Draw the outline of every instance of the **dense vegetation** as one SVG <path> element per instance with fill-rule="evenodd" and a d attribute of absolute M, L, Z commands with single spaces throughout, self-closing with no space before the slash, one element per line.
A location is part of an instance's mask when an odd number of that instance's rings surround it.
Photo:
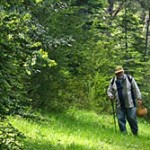
<path fill-rule="evenodd" d="M 0 95 L 1 99 L 0 106 L 0 148 L 11 149 L 6 144 L 12 140 L 11 150 L 21 148 L 16 137 L 22 134 L 9 123 L 8 115 L 18 114 L 25 117 L 32 117 L 31 113 L 33 109 L 43 109 L 52 112 L 60 112 L 72 107 L 81 108 L 98 112 L 110 113 L 111 106 L 106 94 L 106 91 L 109 81 L 113 75 L 115 65 L 120 64 L 124 66 L 126 73 L 133 75 L 139 84 L 143 97 L 144 105 L 150 109 L 149 95 L 150 97 L 150 89 L 149 80 L 150 74 L 149 67 L 150 61 L 149 54 L 150 46 L 149 42 L 150 8 L 150 4 L 149 0 L 131 0 L 115 0 L 85 0 L 81 1 L 77 0 L 54 0 L 1 0 L 0 3 L 0 55 Z M 149 121 L 150 114 L 146 117 Z"/>

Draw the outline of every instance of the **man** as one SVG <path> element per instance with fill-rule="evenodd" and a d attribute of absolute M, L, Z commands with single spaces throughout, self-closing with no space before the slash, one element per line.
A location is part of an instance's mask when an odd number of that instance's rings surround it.
<path fill-rule="evenodd" d="M 108 88 L 107 93 L 109 97 L 111 100 L 115 100 L 116 98 L 116 113 L 118 121 L 119 128 L 121 132 L 125 133 L 127 132 L 126 127 L 126 120 L 127 120 L 130 126 L 131 130 L 134 135 L 137 135 L 138 133 L 138 128 L 136 112 L 136 98 L 139 106 L 140 105 L 142 104 L 141 93 L 136 82 L 133 77 L 132 77 L 128 75 L 124 74 L 124 70 L 122 66 L 117 66 L 115 69 L 115 75 L 116 75 L 112 80 L 111 78 L 110 84 Z"/>

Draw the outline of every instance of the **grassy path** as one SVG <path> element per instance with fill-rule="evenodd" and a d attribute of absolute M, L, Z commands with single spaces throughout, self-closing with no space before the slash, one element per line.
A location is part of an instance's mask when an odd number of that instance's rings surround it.
<path fill-rule="evenodd" d="M 10 120 L 13 125 L 21 131 L 23 132 L 26 137 L 23 139 L 24 145 L 24 150 L 150 150 L 150 124 L 147 123 L 139 119 L 139 136 L 137 137 L 132 135 L 128 126 L 128 135 L 123 135 L 118 131 L 114 133 L 114 127 L 113 120 L 112 116 L 100 115 L 95 114 L 97 113 L 84 111 L 68 110 L 67 112 L 58 114 L 44 114 L 42 117 L 46 120 L 42 121 L 39 120 L 35 121 L 25 119 L 18 116 L 10 117 Z"/>

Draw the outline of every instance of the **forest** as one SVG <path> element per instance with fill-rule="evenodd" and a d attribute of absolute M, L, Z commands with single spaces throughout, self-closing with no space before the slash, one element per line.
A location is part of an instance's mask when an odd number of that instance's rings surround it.
<path fill-rule="evenodd" d="M 111 114 L 112 109 L 111 104 L 106 92 L 111 78 L 114 77 L 114 69 L 116 65 L 122 65 L 126 73 L 133 76 L 137 82 L 142 94 L 143 105 L 150 111 L 150 71 L 149 67 L 150 63 L 150 0 L 1 0 L 0 3 L 0 90 L 0 148 L 6 150 L 16 150 L 21 149 L 17 137 L 23 133 L 15 128 L 11 122 L 13 116 L 18 116 L 29 119 L 38 119 L 39 115 L 33 114 L 36 112 L 47 113 L 51 114 L 56 113 L 63 113 L 69 110 L 79 110 L 92 111 L 98 114 L 106 115 Z M 150 122 L 149 112 L 143 121 Z"/>

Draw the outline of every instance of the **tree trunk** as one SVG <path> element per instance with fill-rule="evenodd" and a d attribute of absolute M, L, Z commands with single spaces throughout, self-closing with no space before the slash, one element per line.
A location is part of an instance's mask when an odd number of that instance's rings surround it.
<path fill-rule="evenodd" d="M 146 37 L 145 50 L 145 56 L 149 55 L 148 54 L 148 47 L 149 41 L 148 43 L 149 39 L 149 33 L 150 19 L 150 9 L 149 7 L 148 13 L 148 17 L 146 19 Z"/>
<path fill-rule="evenodd" d="M 107 11 L 110 15 L 111 17 L 113 13 L 114 4 L 114 0 L 108 0 L 109 6 L 107 10 Z"/>

